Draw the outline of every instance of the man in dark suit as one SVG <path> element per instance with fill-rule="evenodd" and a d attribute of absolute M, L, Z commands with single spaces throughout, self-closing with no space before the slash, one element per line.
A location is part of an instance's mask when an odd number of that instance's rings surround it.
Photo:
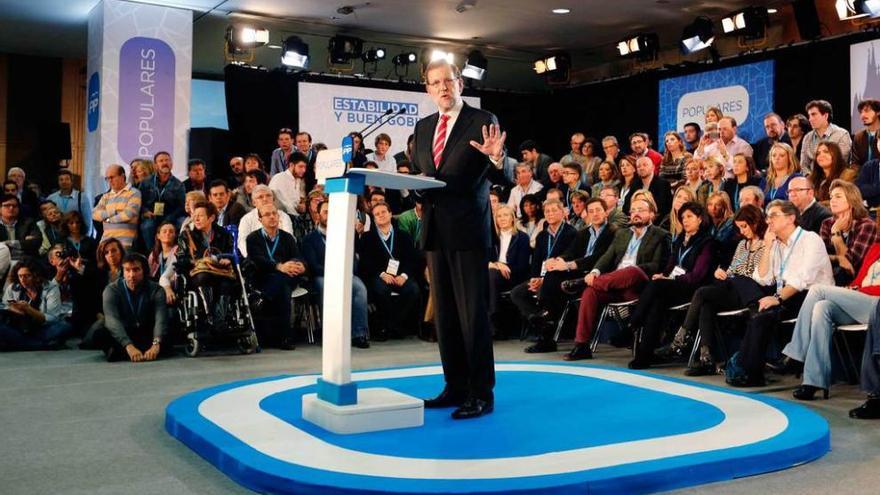
<path fill-rule="evenodd" d="M 218 225 L 225 227 L 229 225 L 238 225 L 242 217 L 247 213 L 242 205 L 237 202 L 230 201 L 231 195 L 226 182 L 221 179 L 216 179 L 210 183 L 208 200 L 216 207 L 218 212 L 217 221 Z"/>
<path fill-rule="evenodd" d="M 188 165 L 188 178 L 183 181 L 185 192 L 198 191 L 202 191 L 207 197 L 208 193 L 208 187 L 209 181 L 206 174 L 206 163 L 202 160 L 197 158 L 189 160 Z"/>
<path fill-rule="evenodd" d="M 657 212 L 656 205 L 646 199 L 640 198 L 632 202 L 630 213 L 630 228 L 617 230 L 609 249 L 597 260 L 595 266 L 584 278 L 586 285 L 581 298 L 575 342 L 575 346 L 565 359 L 570 360 L 588 359 L 592 357 L 590 346 L 591 335 L 596 326 L 600 306 L 610 303 L 638 299 L 642 287 L 656 273 L 664 267 L 670 252 L 670 234 L 665 230 L 652 224 Z"/>
<path fill-rule="evenodd" d="M 25 218 L 20 215 L 20 202 L 17 196 L 10 194 L 5 194 L 0 201 L 0 241 L 8 246 L 13 263 L 20 260 L 24 256 L 37 256 L 39 248 L 42 242 L 42 236 L 35 221 L 29 218 Z"/>
<path fill-rule="evenodd" d="M 807 177 L 794 177 L 789 183 L 788 194 L 789 200 L 799 209 L 798 225 L 804 229 L 817 233 L 819 233 L 822 222 L 826 219 L 832 216 L 831 211 L 816 200 L 814 186 Z"/>
<path fill-rule="evenodd" d="M 769 165 L 769 155 L 771 147 L 778 142 L 782 142 L 791 145 L 791 140 L 786 132 L 786 128 L 782 118 L 777 114 L 772 112 L 764 115 L 764 127 L 766 136 L 753 145 L 753 156 L 757 169 L 762 172 L 766 171 Z"/>
<path fill-rule="evenodd" d="M 491 224 L 488 171 L 501 166 L 506 133 L 500 132 L 495 115 L 465 105 L 461 98 L 463 82 L 458 68 L 442 60 L 429 63 L 425 72 L 427 92 L 440 110 L 416 123 L 412 164 L 422 173 L 445 182 L 445 188 L 425 191 L 421 243 L 427 254 L 435 306 L 435 322 L 446 384 L 439 396 L 425 401 L 425 408 L 458 407 L 452 414 L 455 419 L 473 418 L 492 412 L 494 405 L 493 387 L 495 382 L 492 340 L 487 311 L 489 251 L 491 247 Z"/>
<path fill-rule="evenodd" d="M 248 255 L 246 260 L 254 265 L 257 284 L 267 302 L 263 309 L 272 314 L 260 332 L 265 335 L 278 331 L 279 347 L 285 350 L 295 350 L 294 332 L 290 324 L 291 307 L 291 293 L 300 283 L 306 268 L 299 253 L 296 242 L 291 234 L 280 229 L 280 213 L 272 203 L 257 210 L 262 227 L 248 235 L 246 239 Z"/>
<path fill-rule="evenodd" d="M 658 223 L 669 214 L 671 208 L 672 198 L 671 187 L 668 181 L 654 174 L 654 164 L 649 157 L 639 157 L 636 163 L 636 169 L 641 185 L 639 189 L 645 189 L 652 193 L 656 206 L 656 216 L 654 220 Z"/>

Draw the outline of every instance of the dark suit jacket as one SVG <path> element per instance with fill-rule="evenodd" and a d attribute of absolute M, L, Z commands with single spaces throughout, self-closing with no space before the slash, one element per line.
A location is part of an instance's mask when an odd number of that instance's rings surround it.
<path fill-rule="evenodd" d="M 671 186 L 668 181 L 655 175 L 651 180 L 648 190 L 653 195 L 657 208 L 657 214 L 655 217 L 655 222 L 659 223 L 664 217 L 668 215 L 671 209 L 672 197 Z"/>
<path fill-rule="evenodd" d="M 358 251 L 360 258 L 360 270 L 361 278 L 365 280 L 371 280 L 386 270 L 390 257 L 384 243 L 378 233 L 378 228 L 374 226 L 360 238 L 358 245 Z M 392 251 L 394 258 L 400 262 L 397 275 L 406 274 L 410 280 L 416 281 L 419 274 L 417 271 L 418 263 L 417 255 L 412 240 L 406 232 L 394 227 L 394 240 Z"/>
<path fill-rule="evenodd" d="M 663 269 L 668 259 L 670 251 L 670 236 L 669 232 L 659 227 L 650 225 L 644 235 L 636 255 L 636 265 L 644 271 L 649 277 Z M 601 273 L 606 273 L 616 270 L 625 255 L 627 247 L 633 235 L 633 229 L 621 229 L 616 232 L 610 247 L 597 261 L 594 268 Z"/>
<path fill-rule="evenodd" d="M 852 152 L 850 162 L 855 169 L 860 169 L 868 159 L 868 148 L 869 142 L 867 130 L 863 129 L 853 135 L 852 144 Z M 873 151 L 873 156 L 875 160 L 878 156 L 878 152 L 876 148 Z M 875 140 L 879 137 L 875 134 Z"/>
<path fill-rule="evenodd" d="M 35 221 L 29 218 L 25 218 L 20 216 L 14 227 L 16 240 L 18 240 L 23 253 L 30 256 L 37 256 L 42 240 L 42 235 Z M 7 233 L 6 228 L 0 225 L 0 242 L 9 240 Z"/>
<path fill-rule="evenodd" d="M 248 256 L 248 261 L 252 262 L 256 268 L 258 278 L 262 278 L 274 272 L 278 263 L 282 263 L 293 260 L 302 260 L 295 240 L 291 234 L 279 229 L 278 234 L 278 244 L 273 257 L 269 253 L 269 241 L 264 238 L 261 228 L 249 234 L 246 240 Z"/>
<path fill-rule="evenodd" d="M 436 112 L 416 123 L 413 159 L 414 168 L 429 176 L 447 183 L 444 188 L 423 191 L 423 223 L 420 242 L 421 248 L 426 251 L 442 249 L 457 251 L 482 249 L 487 253 L 491 246 L 491 213 L 489 205 L 489 181 L 487 177 L 489 170 L 493 166 L 490 159 L 468 144 L 471 139 L 482 143 L 482 127 L 498 123 L 496 117 L 488 112 L 470 107 L 465 102 L 453 127 L 449 132 L 439 168 L 435 168 L 432 153 L 434 134 L 440 114 Z"/>
<path fill-rule="evenodd" d="M 867 203 L 869 207 L 874 207 L 880 205 L 880 160 L 875 159 L 861 165 L 856 183 L 860 190 L 863 198 Z"/>
<path fill-rule="evenodd" d="M 241 219 L 247 212 L 241 204 L 235 201 L 230 200 L 227 205 L 226 209 L 224 211 L 224 227 L 230 225 L 238 225 Z"/>
<path fill-rule="evenodd" d="M 817 201 L 813 205 L 799 215 L 798 221 L 798 225 L 807 230 L 814 232 L 818 234 L 821 227 L 822 222 L 833 215 L 830 210 Z"/>
<path fill-rule="evenodd" d="M 531 277 L 540 277 L 542 264 L 547 259 L 561 256 L 566 251 L 577 235 L 576 229 L 569 224 L 563 222 L 557 231 L 556 240 L 551 239 L 550 235 L 546 226 L 543 231 L 539 233 L 536 239 L 535 247 L 531 263 Z M 548 247 L 550 248 L 548 253 Z"/>
<path fill-rule="evenodd" d="M 791 145 L 791 140 L 786 131 L 779 139 L 778 141 L 771 141 L 770 137 L 765 137 L 753 144 L 753 156 L 758 170 L 763 171 L 767 170 L 769 163 L 769 155 L 770 149 L 775 142 L 782 142 Z"/>
<path fill-rule="evenodd" d="M 586 254 L 589 241 L 592 236 L 591 230 L 589 227 L 577 232 L 575 239 L 565 252 L 562 254 L 562 258 L 567 261 L 575 261 L 578 270 L 586 272 L 592 269 L 597 261 L 607 250 L 610 246 L 614 238 L 617 227 L 606 222 L 606 226 L 602 231 L 596 241 L 592 255 L 588 256 Z"/>
<path fill-rule="evenodd" d="M 529 235 L 517 230 L 512 236 L 506 255 L 506 263 L 511 270 L 511 283 L 518 284 L 526 280 L 528 276 L 531 251 Z M 494 247 L 494 254 L 491 261 L 498 261 L 500 253 L 500 246 L 497 242 Z"/>

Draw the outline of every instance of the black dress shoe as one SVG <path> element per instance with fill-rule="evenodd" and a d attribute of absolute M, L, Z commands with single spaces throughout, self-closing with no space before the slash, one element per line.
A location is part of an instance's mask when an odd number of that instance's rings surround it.
<path fill-rule="evenodd" d="M 536 343 L 526 348 L 523 352 L 530 353 L 540 353 L 555 352 L 557 349 L 557 344 L 553 340 L 547 339 L 539 339 Z"/>
<path fill-rule="evenodd" d="M 636 357 L 635 359 L 631 360 L 628 364 L 628 369 L 639 370 L 646 369 L 651 367 L 651 360 L 643 358 Z"/>
<path fill-rule="evenodd" d="M 355 337 L 352 341 L 352 346 L 361 349 L 366 349 L 370 348 L 370 344 L 366 337 Z"/>
<path fill-rule="evenodd" d="M 573 361 L 589 359 L 593 358 L 592 352 L 588 343 L 576 343 L 574 348 L 567 354 L 562 358 L 566 361 Z"/>
<path fill-rule="evenodd" d="M 789 357 L 785 357 L 781 362 L 771 363 L 768 362 L 765 366 L 775 374 L 784 375 L 795 375 L 798 379 L 802 375 L 804 363 Z"/>
<path fill-rule="evenodd" d="M 551 315 L 549 311 L 545 310 L 541 310 L 539 313 L 530 314 L 527 318 L 528 323 L 537 329 L 543 328 L 549 325 Z"/>
<path fill-rule="evenodd" d="M 582 278 L 577 279 L 567 280 L 561 283 L 561 290 L 567 294 L 572 295 L 578 295 L 582 293 L 586 287 L 586 281 Z"/>
<path fill-rule="evenodd" d="M 689 367 L 685 370 L 684 375 L 692 377 L 705 376 L 711 376 L 717 374 L 717 370 L 715 364 L 711 363 L 702 362 L 693 367 Z"/>
<path fill-rule="evenodd" d="M 880 419 L 880 398 L 868 398 L 862 405 L 849 411 L 849 417 L 856 419 Z"/>
<path fill-rule="evenodd" d="M 470 419 L 479 417 L 493 412 L 494 408 L 494 404 L 485 400 L 473 398 L 469 398 L 457 409 L 452 414 L 452 419 Z"/>
<path fill-rule="evenodd" d="M 813 400 L 816 392 L 820 390 L 823 392 L 823 398 L 827 400 L 829 394 L 828 389 L 817 387 L 810 385 L 803 384 L 794 390 L 792 394 L 794 398 L 799 400 L 806 401 Z"/>
<path fill-rule="evenodd" d="M 444 390 L 436 397 L 432 399 L 424 399 L 424 407 L 431 409 L 441 408 L 458 407 L 462 406 L 466 401 L 467 398 L 465 393 L 458 393 L 450 391 L 448 388 L 444 388 Z"/>
<path fill-rule="evenodd" d="M 728 385 L 739 388 L 758 387 L 762 387 L 766 385 L 766 379 L 762 376 L 756 378 L 752 378 L 743 376 L 732 379 L 727 379 L 726 382 Z"/>

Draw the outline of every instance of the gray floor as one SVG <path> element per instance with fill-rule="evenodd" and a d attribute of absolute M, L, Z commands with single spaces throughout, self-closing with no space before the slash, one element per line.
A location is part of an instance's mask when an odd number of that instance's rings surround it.
<path fill-rule="evenodd" d="M 192 359 L 177 357 L 151 364 L 104 363 L 95 352 L 73 350 L 33 353 L 0 354 L 0 493 L 5 494 L 143 494 L 248 493 L 163 431 L 164 406 L 175 398 L 189 391 L 232 380 L 286 373 L 307 373 L 320 371 L 320 347 L 305 345 L 292 352 L 268 350 L 256 356 L 216 355 Z M 685 490 L 678 493 L 748 494 L 765 493 L 822 494 L 880 494 L 880 429 L 880 422 L 858 422 L 847 418 L 847 410 L 859 404 L 864 397 L 854 386 L 838 385 L 832 389 L 832 399 L 807 405 L 830 421 L 833 452 L 816 462 L 780 472 Z M 353 367 L 357 369 L 439 362 L 436 345 L 414 340 L 406 340 L 375 344 L 370 350 L 353 350 Z M 522 353 L 523 343 L 516 341 L 496 342 L 497 360 L 555 360 L 562 354 L 533 356 Z M 602 346 L 594 362 L 625 367 L 627 352 Z M 791 377 L 760 392 L 787 399 L 796 382 Z M 678 368 L 657 369 L 657 373 L 681 376 Z M 702 380 L 721 385 L 722 377 L 708 377 Z M 590 428 L 581 424 L 571 428 Z"/>

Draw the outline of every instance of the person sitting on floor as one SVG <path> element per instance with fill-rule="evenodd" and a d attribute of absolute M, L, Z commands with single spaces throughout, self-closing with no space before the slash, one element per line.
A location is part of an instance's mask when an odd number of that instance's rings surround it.
<path fill-rule="evenodd" d="M 168 313 L 165 301 L 165 294 L 158 284 L 148 279 L 148 260 L 142 255 L 135 252 L 126 255 L 122 262 L 123 276 L 107 286 L 103 291 L 104 327 L 96 331 L 95 340 L 96 345 L 103 350 L 108 362 L 124 360 L 135 362 L 153 361 L 158 358 L 162 349 L 162 342 L 168 331 Z"/>
<path fill-rule="evenodd" d="M 613 302 L 619 302 L 638 299 L 642 288 L 654 274 L 659 272 L 666 263 L 669 255 L 670 245 L 669 232 L 653 224 L 657 211 L 656 205 L 648 199 L 633 199 L 630 209 L 630 229 L 618 229 L 608 250 L 600 257 L 595 266 L 584 278 L 587 287 L 583 291 L 579 308 L 578 320 L 574 347 L 564 359 L 569 360 L 591 359 L 592 355 L 590 344 L 592 332 L 599 331 L 596 327 L 601 306 Z"/>
<path fill-rule="evenodd" d="M 60 290 L 57 284 L 44 278 L 40 264 L 34 258 L 24 258 L 11 269 L 0 306 L 0 351 L 23 351 L 48 349 L 61 346 L 74 329 L 63 317 L 66 308 L 62 303 Z"/>

